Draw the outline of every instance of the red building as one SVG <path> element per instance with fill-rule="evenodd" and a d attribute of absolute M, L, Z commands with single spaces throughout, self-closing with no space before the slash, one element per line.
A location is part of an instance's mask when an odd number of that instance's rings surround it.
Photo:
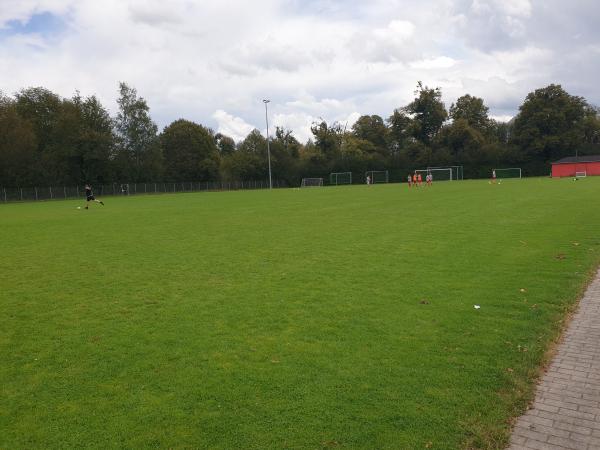
<path fill-rule="evenodd" d="M 582 173 L 587 176 L 600 175 L 600 155 L 586 155 L 588 156 L 567 157 L 552 163 L 552 177 L 573 177 Z"/>

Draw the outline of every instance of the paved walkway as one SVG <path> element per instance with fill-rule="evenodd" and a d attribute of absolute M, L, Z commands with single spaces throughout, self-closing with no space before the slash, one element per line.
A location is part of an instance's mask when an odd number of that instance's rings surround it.
<path fill-rule="evenodd" d="M 535 401 L 529 410 L 518 420 L 514 429 L 509 450 L 550 449 L 563 450 L 568 449 L 587 450 L 600 449 L 600 270 L 587 290 L 564 336 L 564 340 L 559 346 L 558 351 L 538 387 Z"/>

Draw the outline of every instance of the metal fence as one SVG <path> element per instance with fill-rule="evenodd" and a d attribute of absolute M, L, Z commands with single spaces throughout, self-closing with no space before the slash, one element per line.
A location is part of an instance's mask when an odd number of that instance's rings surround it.
<path fill-rule="evenodd" d="M 217 191 L 244 190 L 269 189 L 269 180 L 254 180 L 252 181 L 220 182 L 219 181 L 199 182 L 155 183 L 116 183 L 92 186 L 94 195 L 98 197 L 148 194 Z M 53 186 L 49 187 L 32 187 L 0 188 L 0 202 L 18 202 L 48 200 L 61 200 L 85 198 L 85 188 L 77 186 Z M 289 187 L 284 181 L 273 180 L 273 188 Z"/>

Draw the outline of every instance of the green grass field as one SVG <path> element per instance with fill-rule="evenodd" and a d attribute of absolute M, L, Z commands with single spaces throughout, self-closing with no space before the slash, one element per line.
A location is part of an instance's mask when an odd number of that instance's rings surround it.
<path fill-rule="evenodd" d="M 507 442 L 510 418 L 522 411 L 531 393 L 533 379 L 561 325 L 600 260 L 600 177 L 574 181 L 542 179 L 508 180 L 497 186 L 484 181 L 447 182 L 411 191 L 404 185 L 387 185 L 105 198 L 106 206 L 92 205 L 89 211 L 75 209 L 81 202 L 66 201 L 0 205 L 0 448 L 168 448 L 269 449 L 370 448 L 413 449 L 501 448 Z"/>

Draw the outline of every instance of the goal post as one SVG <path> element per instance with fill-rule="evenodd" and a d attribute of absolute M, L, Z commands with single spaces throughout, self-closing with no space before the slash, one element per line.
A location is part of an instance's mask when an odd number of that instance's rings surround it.
<path fill-rule="evenodd" d="M 350 172 L 341 172 L 339 173 L 331 173 L 330 176 L 330 184 L 333 185 L 339 185 L 352 184 L 352 173 Z"/>
<path fill-rule="evenodd" d="M 522 178 L 522 172 L 521 168 L 503 168 L 497 169 L 497 168 L 492 170 L 495 172 L 496 176 L 497 179 L 518 178 Z"/>
<path fill-rule="evenodd" d="M 371 184 L 380 183 L 388 183 L 389 181 L 389 175 L 387 170 L 383 171 L 367 171 L 365 174 L 365 178 L 366 180 L 369 176 Z"/>
<path fill-rule="evenodd" d="M 301 187 L 322 187 L 323 185 L 323 178 L 303 178 L 301 183 Z"/>
<path fill-rule="evenodd" d="M 453 170 L 450 168 L 430 168 L 426 169 L 418 169 L 414 171 L 417 173 L 421 173 L 423 179 L 428 174 L 432 174 L 432 181 L 452 181 L 456 178 L 453 177 Z"/>
<path fill-rule="evenodd" d="M 586 178 L 587 174 L 587 172 L 585 171 L 577 171 L 575 174 L 575 178 Z"/>
<path fill-rule="evenodd" d="M 463 166 L 459 166 L 457 165 L 455 166 L 442 166 L 432 167 L 428 166 L 426 170 L 430 170 L 445 169 L 443 170 L 451 169 L 452 173 L 452 180 L 464 180 L 464 173 Z"/>

